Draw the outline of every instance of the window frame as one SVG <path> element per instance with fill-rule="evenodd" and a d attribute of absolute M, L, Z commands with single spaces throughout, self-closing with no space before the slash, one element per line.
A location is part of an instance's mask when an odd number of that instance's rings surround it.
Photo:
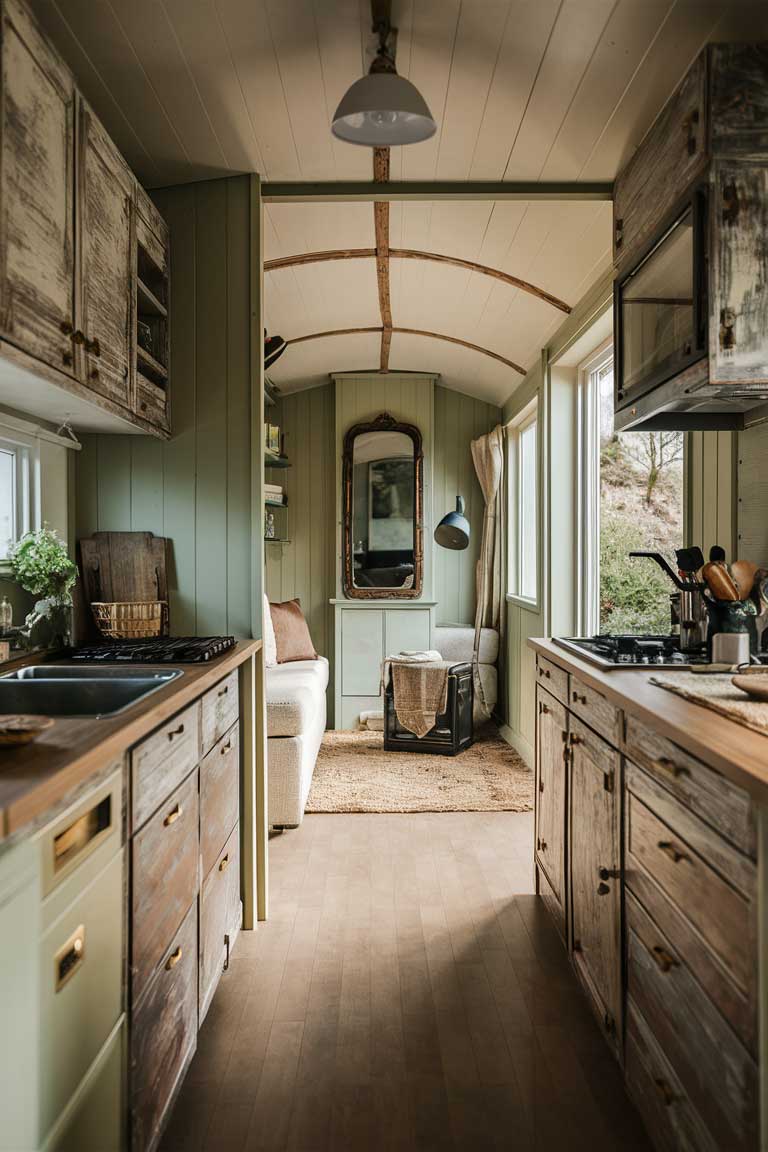
<path fill-rule="evenodd" d="M 578 552 L 576 570 L 576 635 L 587 636 L 598 634 L 600 625 L 600 449 L 599 390 L 596 379 L 597 374 L 610 362 L 616 365 L 614 341 L 611 335 L 599 345 L 578 367 L 577 490 L 578 494 L 577 523 Z"/>
<path fill-rule="evenodd" d="M 507 426 L 508 458 L 508 483 L 507 487 L 508 529 L 507 584 L 506 600 L 531 610 L 539 611 L 541 600 L 541 443 L 541 423 L 539 418 L 538 401 L 537 397 L 521 411 Z M 531 597 L 522 594 L 522 550 L 520 546 L 522 477 L 521 473 L 522 455 L 520 448 L 522 434 L 535 427 L 534 457 L 535 499 L 534 504 L 535 554 L 535 595 Z"/>
<path fill-rule="evenodd" d="M 11 546 L 28 533 L 37 530 L 40 526 L 40 457 L 39 440 L 7 425 L 0 420 L 0 450 L 14 454 L 14 531 L 11 538 Z M 7 557 L 0 555 L 0 574 L 7 575 L 10 571 L 10 564 Z"/>

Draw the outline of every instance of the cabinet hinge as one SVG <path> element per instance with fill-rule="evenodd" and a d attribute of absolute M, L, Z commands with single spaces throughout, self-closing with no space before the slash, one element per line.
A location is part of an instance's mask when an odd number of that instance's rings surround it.
<path fill-rule="evenodd" d="M 230 961 L 230 935 L 226 933 L 224 938 L 226 951 L 224 964 L 223 968 L 224 972 L 228 970 Z"/>

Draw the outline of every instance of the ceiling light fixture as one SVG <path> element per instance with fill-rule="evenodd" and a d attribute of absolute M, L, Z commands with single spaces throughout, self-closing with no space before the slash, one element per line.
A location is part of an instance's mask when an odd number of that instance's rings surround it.
<path fill-rule="evenodd" d="M 378 51 L 368 74 L 352 84 L 343 97 L 333 118 L 331 130 L 336 137 L 350 143 L 374 148 L 406 145 L 426 140 L 435 134 L 437 126 L 424 99 L 414 85 L 396 72 L 394 53 L 395 29 L 391 28 L 388 18 L 374 20 L 373 30 L 379 37 Z"/>

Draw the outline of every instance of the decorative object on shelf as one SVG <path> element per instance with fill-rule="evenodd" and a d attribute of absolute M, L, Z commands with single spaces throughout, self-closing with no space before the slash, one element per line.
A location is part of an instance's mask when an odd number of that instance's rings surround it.
<path fill-rule="evenodd" d="M 0 635 L 7 635 L 11 630 L 13 623 L 13 608 L 7 596 L 3 596 L 2 601 L 0 601 Z"/>
<path fill-rule="evenodd" d="M 279 426 L 273 425 L 266 421 L 264 426 L 265 432 L 265 451 L 280 457 L 281 447 L 281 435 Z"/>
<path fill-rule="evenodd" d="M 411 82 L 397 74 L 395 60 L 397 30 L 390 27 L 389 4 L 372 3 L 373 30 L 378 36 L 378 50 L 367 75 L 354 82 L 341 99 L 333 118 L 331 130 L 336 137 L 352 144 L 377 148 L 406 145 L 427 140 L 435 134 L 437 125 L 422 95 Z"/>
<path fill-rule="evenodd" d="M 265 522 L 264 535 L 266 540 L 272 540 L 276 538 L 275 520 L 274 513 L 270 511 L 265 511 Z"/>
<path fill-rule="evenodd" d="M 9 560 L 12 576 L 23 589 L 39 597 L 19 633 L 25 645 L 31 647 L 57 648 L 69 646 L 71 631 L 72 590 L 77 580 L 77 570 L 55 530 L 46 525 L 36 532 L 26 534 L 10 549 Z"/>
<path fill-rule="evenodd" d="M 149 354 L 154 357 L 154 350 L 153 333 L 150 324 L 140 319 L 137 322 L 137 340 L 140 347 Z"/>
<path fill-rule="evenodd" d="M 18 746 L 27 744 L 33 741 L 44 731 L 50 728 L 54 722 L 52 718 L 36 715 L 9 715 L 0 717 L 0 746 Z"/>
<path fill-rule="evenodd" d="M 435 529 L 434 536 L 435 542 L 442 547 L 454 550 L 463 550 L 468 547 L 471 531 L 469 523 L 464 514 L 465 510 L 465 503 L 463 497 L 457 496 L 455 511 L 450 512 L 443 517 Z"/>
<path fill-rule="evenodd" d="M 168 605 L 166 601 L 104 602 L 91 602 L 92 614 L 97 627 L 102 636 L 117 639 L 135 639 L 162 636 L 167 630 Z"/>

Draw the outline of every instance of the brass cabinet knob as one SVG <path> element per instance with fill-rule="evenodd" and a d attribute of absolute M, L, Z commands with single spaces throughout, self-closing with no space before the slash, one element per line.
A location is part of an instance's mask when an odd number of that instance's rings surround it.
<path fill-rule="evenodd" d="M 178 803 L 173 810 L 166 815 L 163 822 L 164 826 L 168 827 L 175 823 L 181 815 L 183 810 L 181 806 Z"/>
<path fill-rule="evenodd" d="M 183 950 L 181 946 L 179 946 L 174 953 L 170 955 L 165 965 L 166 970 L 171 970 L 178 964 L 181 959 L 183 954 Z"/>
<path fill-rule="evenodd" d="M 222 859 L 219 864 L 219 872 L 225 872 L 229 865 L 229 856 L 227 853 Z"/>

